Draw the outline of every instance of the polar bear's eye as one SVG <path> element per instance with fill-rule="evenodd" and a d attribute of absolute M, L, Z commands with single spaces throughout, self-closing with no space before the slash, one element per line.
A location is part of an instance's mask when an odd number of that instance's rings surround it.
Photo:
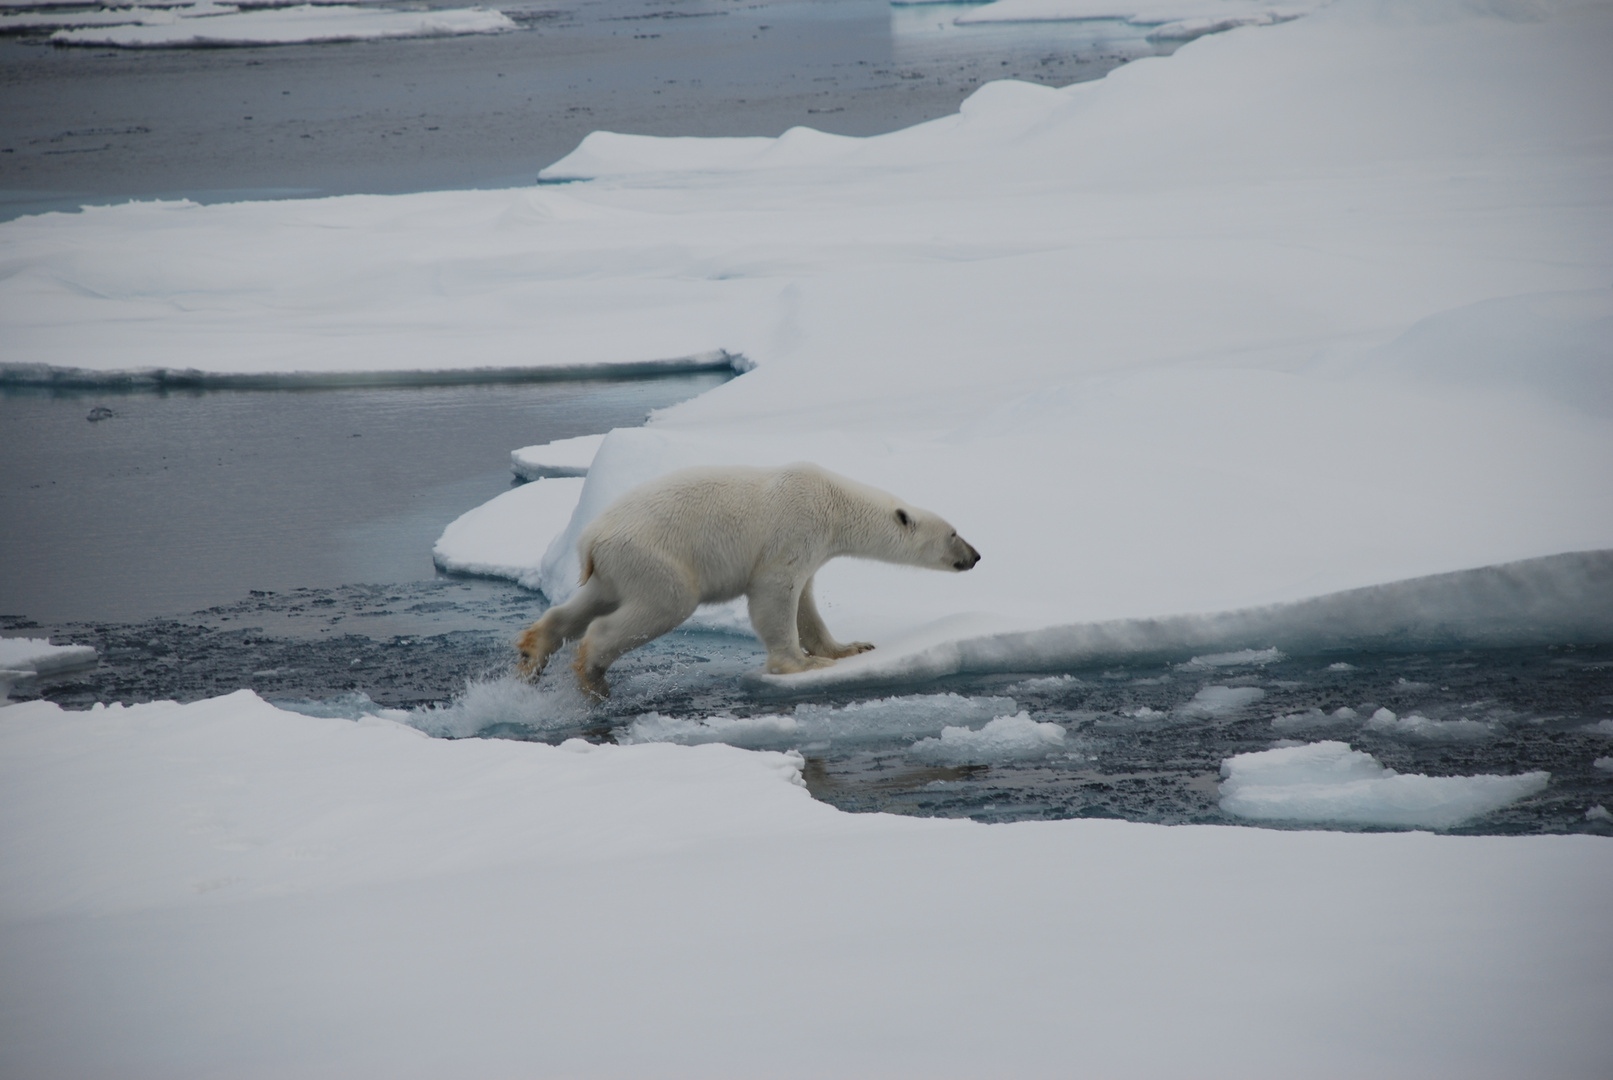
<path fill-rule="evenodd" d="M 909 517 L 903 509 L 898 509 L 896 512 L 896 519 L 905 527 L 911 524 Z"/>

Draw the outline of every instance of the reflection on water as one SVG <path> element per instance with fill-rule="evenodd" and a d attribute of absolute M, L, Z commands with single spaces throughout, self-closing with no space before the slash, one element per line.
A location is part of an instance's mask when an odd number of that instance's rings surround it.
<path fill-rule="evenodd" d="M 182 612 L 239 599 L 249 591 L 408 581 L 434 577 L 430 548 L 448 521 L 510 487 L 509 452 L 520 446 L 640 424 L 652 410 L 693 396 L 726 380 L 725 373 L 628 381 L 319 391 L 213 391 L 190 393 L 66 393 L 10 388 L 0 395 L 0 543 L 0 613 L 42 620 L 129 620 Z"/>

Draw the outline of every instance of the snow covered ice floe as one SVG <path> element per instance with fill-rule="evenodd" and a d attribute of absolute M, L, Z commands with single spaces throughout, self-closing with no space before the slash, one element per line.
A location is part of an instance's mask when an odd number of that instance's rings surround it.
<path fill-rule="evenodd" d="M 1605 1075 L 1610 1060 L 1601 1005 L 1613 989 L 1613 933 L 1605 916 L 1613 869 L 1606 838 L 1371 835 L 1075 820 L 1000 825 L 836 811 L 803 791 L 801 756 L 720 747 L 431 739 L 383 717 L 315 717 L 283 711 L 244 691 L 218 699 L 67 712 L 46 701 L 0 709 L 0 980 L 0 1069 L 7 1076 L 389 1075 L 773 1075 L 807 1078 L 926 1073 L 972 1076 L 1064 1076 L 1073 1044 L 1093 1074 L 1269 1077 L 1375 1074 L 1389 1061 L 1409 1075 L 1562 1078 Z M 634 1039 L 599 1038 L 599 1001 L 634 1019 Z M 1192 1040 L 1158 1038 L 1160 1016 L 1193 1017 Z"/>
<path fill-rule="evenodd" d="M 511 454 L 512 471 L 522 479 L 535 480 L 547 477 L 572 476 L 585 476 L 604 438 L 604 433 L 574 437 L 516 449 Z"/>
<path fill-rule="evenodd" d="M 1499 731 L 1495 724 L 1462 718 L 1450 720 L 1433 719 L 1414 713 L 1402 717 L 1387 708 L 1379 708 L 1366 720 L 1365 727 L 1377 733 L 1409 740 L 1440 743 L 1452 743 L 1481 741 L 1494 737 Z"/>
<path fill-rule="evenodd" d="M 553 536 L 564 530 L 575 509 L 584 484 L 580 478 L 552 477 L 520 485 L 463 514 L 447 526 L 433 548 L 433 560 L 440 570 L 510 579 L 530 588 L 540 588 L 540 564 Z"/>
<path fill-rule="evenodd" d="M 501 33 L 516 29 L 516 24 L 499 11 L 479 8 L 403 11 L 368 6 L 308 4 L 252 10 L 225 4 L 203 3 L 149 10 L 129 9 L 130 18 L 112 25 L 83 25 L 57 30 L 49 39 L 56 45 L 138 48 L 270 45 Z"/>
<path fill-rule="evenodd" d="M 1226 813 L 1253 820 L 1447 829 L 1545 790 L 1550 774 L 1539 771 L 1510 776 L 1493 775 L 1437 777 L 1398 774 L 1364 752 L 1356 751 L 1343 742 L 1327 741 L 1234 756 L 1223 763 L 1220 806 Z"/>
<path fill-rule="evenodd" d="M 955 21 L 958 25 L 1000 23 L 1099 20 L 1122 20 L 1147 28 L 1150 39 L 1183 41 L 1243 26 L 1263 26 L 1294 19 L 1323 7 L 1326 0 L 1159 0 L 1150 3 L 1120 0 L 997 0 L 961 14 Z"/>
<path fill-rule="evenodd" d="M 776 139 L 657 139 L 594 133 L 545 176 L 583 181 L 527 189 L 207 206 L 146 203 L 0 224 L 12 271 L 0 284 L 8 363 L 271 373 L 436 369 L 448 355 L 469 365 L 583 367 L 726 349 L 756 361 L 757 369 L 601 444 L 572 519 L 545 554 L 538 584 L 556 600 L 576 586 L 576 531 L 626 488 L 682 465 L 814 461 L 944 513 L 986 556 L 971 573 L 951 578 L 840 560 L 819 573 L 817 594 L 833 632 L 880 648 L 785 684 L 892 683 L 972 671 L 1060 671 L 1095 656 L 1458 646 L 1608 639 L 1613 632 L 1613 417 L 1595 405 L 1608 365 L 1584 362 L 1607 337 L 1613 258 L 1613 139 L 1610 5 L 1542 2 L 1532 22 L 1453 2 L 1404 19 L 1393 6 L 1343 0 L 1300 20 L 1217 35 L 1064 90 L 1005 82 L 982 87 L 955 116 L 869 139 L 794 130 Z M 1461 360 L 1472 341 L 1488 342 L 1471 371 Z"/>

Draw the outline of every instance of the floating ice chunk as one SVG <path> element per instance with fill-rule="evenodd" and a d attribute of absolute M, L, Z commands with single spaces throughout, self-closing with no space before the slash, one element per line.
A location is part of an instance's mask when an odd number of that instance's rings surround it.
<path fill-rule="evenodd" d="M 922 739 L 908 749 L 912 757 L 929 763 L 950 765 L 991 764 L 1044 758 L 1065 748 L 1067 735 L 1059 724 L 1033 721 L 1026 711 L 1014 715 L 994 718 L 979 730 L 950 726 L 943 729 L 938 737 Z"/>
<path fill-rule="evenodd" d="M 1609 736 L 1613 736 L 1613 719 L 1604 719 L 1595 723 L 1584 725 L 1580 730 L 1587 733 Z"/>
<path fill-rule="evenodd" d="M 25 677 L 51 674 L 95 665 L 98 653 L 93 647 L 82 645 L 54 645 L 46 638 L 0 638 L 0 669 Z"/>
<path fill-rule="evenodd" d="M 1009 693 L 1044 693 L 1083 686 L 1081 680 L 1072 675 L 1064 674 L 1055 676 L 1030 678 L 1013 684 L 1006 688 Z"/>
<path fill-rule="evenodd" d="M 1613 772 L 1613 757 L 1602 757 L 1593 760 L 1593 767 L 1599 770 Z"/>
<path fill-rule="evenodd" d="M 1145 705 L 1128 710 L 1122 710 L 1121 715 L 1130 718 L 1145 720 L 1157 720 L 1167 718 L 1170 713 L 1163 711 L 1157 710 Z"/>
<path fill-rule="evenodd" d="M 1286 655 L 1276 647 L 1259 650 L 1248 649 L 1229 652 L 1196 656 L 1184 663 L 1176 666 L 1181 669 L 1213 669 L 1225 667 L 1248 666 L 1263 666 L 1286 659 Z"/>
<path fill-rule="evenodd" d="M 1591 807 L 1586 811 L 1585 818 L 1588 820 L 1613 822 L 1613 812 L 1608 811 L 1603 805 L 1598 804 Z"/>
<path fill-rule="evenodd" d="M 747 717 L 720 715 L 701 718 L 677 718 L 651 712 L 636 718 L 616 736 L 619 743 L 669 742 L 689 745 L 718 742 L 750 749 L 797 747 L 812 744 L 825 748 L 836 743 L 903 741 L 939 733 L 950 727 L 981 723 L 1017 711 L 1017 702 L 1007 697 L 971 698 L 950 694 L 914 695 L 856 702 L 840 708 L 806 703 L 795 708 L 793 715 L 770 714 Z"/>
<path fill-rule="evenodd" d="M 1542 771 L 1510 776 L 1431 777 L 1419 774 L 1402 775 L 1382 766 L 1374 757 L 1340 742 L 1330 741 L 1239 755 L 1222 762 L 1221 809 L 1232 815 L 1257 820 L 1394 826 L 1446 829 L 1546 789 L 1550 774 Z"/>
<path fill-rule="evenodd" d="M 1218 718 L 1236 713 L 1264 697 L 1265 691 L 1257 687 L 1233 687 L 1221 685 L 1214 685 L 1201 688 L 1188 703 L 1181 707 L 1180 712 L 1189 716 L 1208 718 Z"/>
<path fill-rule="evenodd" d="M 1327 666 L 1326 670 L 1338 672 L 1342 672 L 1355 670 L 1355 666 L 1346 662 L 1336 662 Z"/>
<path fill-rule="evenodd" d="M 703 718 L 679 718 L 652 712 L 635 718 L 625 730 L 617 733 L 617 743 L 623 745 L 658 742 L 693 745 L 718 742 L 747 749 L 767 749 L 793 746 L 802 742 L 799 725 L 794 717 L 775 714 L 748 717 L 714 716 Z"/>
<path fill-rule="evenodd" d="M 346 5 L 302 5 L 294 7 L 240 12 L 225 6 L 199 5 L 193 15 L 184 8 L 156 14 L 143 24 L 58 30 L 49 38 L 53 44 L 74 46 L 157 47 L 189 47 L 211 45 L 264 45 L 498 33 L 516 30 L 516 24 L 502 13 L 478 8 L 426 11 L 395 11 Z"/>
<path fill-rule="evenodd" d="M 545 477 L 578 477 L 585 476 L 606 435 L 596 434 L 575 437 L 517 449 L 511 452 L 511 470 L 522 479 L 535 480 Z"/>
<path fill-rule="evenodd" d="M 567 528 L 582 492 L 584 480 L 577 478 L 550 478 L 519 486 L 463 514 L 447 526 L 433 549 L 433 562 L 445 571 L 511 579 L 528 588 L 537 588 L 542 559 L 551 540 Z"/>
<path fill-rule="evenodd" d="M 1375 732 L 1396 737 L 1428 742 L 1462 742 L 1477 741 L 1489 738 L 1497 733 L 1497 728 L 1491 724 L 1464 719 L 1446 721 L 1436 720 L 1414 713 L 1402 718 L 1387 708 L 1378 708 L 1368 720 L 1366 726 Z"/>
<path fill-rule="evenodd" d="M 1300 732 L 1317 728 L 1339 726 L 1357 723 L 1360 718 L 1359 713 L 1348 707 L 1341 707 L 1330 714 L 1324 713 L 1319 708 L 1313 708 L 1301 713 L 1285 714 L 1273 718 L 1272 726 L 1281 732 Z"/>

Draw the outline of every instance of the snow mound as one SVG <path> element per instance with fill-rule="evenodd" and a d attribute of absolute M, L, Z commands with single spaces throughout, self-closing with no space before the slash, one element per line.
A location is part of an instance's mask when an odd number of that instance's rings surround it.
<path fill-rule="evenodd" d="M 1185 715 L 1203 718 L 1219 718 L 1236 714 L 1264 697 L 1266 692 L 1259 687 L 1213 685 L 1202 688 L 1196 693 L 1191 701 L 1181 707 L 1180 711 Z"/>
<path fill-rule="evenodd" d="M 1238 755 L 1223 762 L 1220 806 L 1228 814 L 1253 820 L 1368 825 L 1437 829 L 1450 828 L 1545 790 L 1551 774 L 1541 771 L 1509 776 L 1430 777 L 1422 774 L 1397 774 L 1370 755 L 1335 740 Z"/>
<path fill-rule="evenodd" d="M 1414 713 L 1402 718 L 1387 708 L 1378 708 L 1367 721 L 1366 726 L 1374 732 L 1399 738 L 1432 743 L 1448 743 L 1481 741 L 1492 737 L 1498 732 L 1495 725 L 1466 719 L 1448 720 L 1436 720 Z"/>
<path fill-rule="evenodd" d="M 1007 762 L 1041 759 L 1066 749 L 1066 732 L 1059 724 L 1033 721 L 1026 711 L 1015 715 L 995 717 L 979 730 L 948 726 L 936 737 L 921 739 L 909 748 L 910 756 L 927 763 L 943 765 L 987 765 Z"/>
<path fill-rule="evenodd" d="M 477 8 L 430 11 L 399 11 L 347 5 L 312 5 L 243 11 L 229 5 L 198 4 L 193 8 L 177 8 L 141 13 L 135 25 L 89 26 L 58 30 L 50 36 L 51 43 L 66 46 L 108 46 L 130 48 L 278 45 L 394 38 L 452 36 L 508 32 L 517 28 L 515 23 L 500 12 Z"/>
<path fill-rule="evenodd" d="M 448 525 L 433 548 L 433 561 L 444 571 L 510 579 L 528 588 L 539 588 L 539 572 L 544 554 L 552 538 L 566 530 L 582 492 L 584 481 L 580 478 L 552 477 L 519 486 L 469 511 Z"/>
<path fill-rule="evenodd" d="M 1275 647 L 1260 650 L 1250 649 L 1196 656 L 1177 667 L 1186 670 L 1197 670 L 1244 666 L 1263 666 L 1287 659 L 1285 654 Z"/>
<path fill-rule="evenodd" d="M 511 465 L 513 473 L 525 480 L 535 480 L 547 477 L 584 477 L 606 436 L 602 433 L 552 441 L 548 443 L 520 448 L 511 452 Z"/>
<path fill-rule="evenodd" d="M 747 717 L 721 715 L 702 718 L 680 718 L 651 713 L 640 716 L 616 735 L 622 745 L 652 742 L 667 742 L 689 745 L 719 742 L 752 749 L 855 743 L 861 741 L 912 740 L 1014 713 L 1018 704 L 1010 697 L 973 698 L 952 694 L 912 695 L 856 702 L 840 707 L 802 703 L 790 715 L 770 714 Z"/>

